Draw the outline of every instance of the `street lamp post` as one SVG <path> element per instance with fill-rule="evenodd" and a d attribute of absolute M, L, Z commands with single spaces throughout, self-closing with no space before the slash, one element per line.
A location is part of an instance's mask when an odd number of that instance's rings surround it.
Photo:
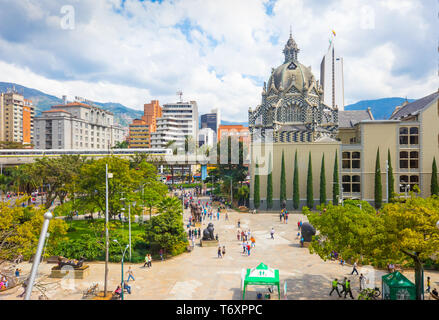
<path fill-rule="evenodd" d="M 40 262 L 43 249 L 46 238 L 47 231 L 49 226 L 49 223 L 53 216 L 51 212 L 47 211 L 44 215 L 44 220 L 39 240 L 36 253 L 34 259 L 30 275 L 28 279 L 28 283 L 24 300 L 29 300 L 32 292 L 33 286 L 36 276 Z"/>
<path fill-rule="evenodd" d="M 107 295 L 108 270 L 109 250 L 109 239 L 108 226 L 109 222 L 108 205 L 108 179 L 113 177 L 113 173 L 108 173 L 108 164 L 106 164 L 106 200 L 105 221 L 105 270 L 104 291 L 104 297 L 108 296 Z"/>
<path fill-rule="evenodd" d="M 124 300 L 124 276 L 123 278 L 124 273 L 123 270 L 124 258 L 127 248 L 128 250 L 129 245 L 126 246 L 124 251 L 122 251 L 122 248 L 120 244 L 117 239 L 112 240 L 117 243 L 120 247 L 122 255 L 121 264 L 121 300 Z"/>

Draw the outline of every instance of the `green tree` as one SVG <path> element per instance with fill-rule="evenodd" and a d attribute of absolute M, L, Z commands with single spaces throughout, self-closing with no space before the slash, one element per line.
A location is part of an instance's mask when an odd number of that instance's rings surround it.
<path fill-rule="evenodd" d="M 394 197 L 395 193 L 394 188 L 394 180 L 393 169 L 391 160 L 390 149 L 388 149 L 388 190 L 389 202 L 393 202 Z"/>
<path fill-rule="evenodd" d="M 435 157 L 433 159 L 432 169 L 431 186 L 431 195 L 438 195 L 439 193 L 439 188 L 437 176 L 437 167 Z"/>
<path fill-rule="evenodd" d="M 325 164 L 324 155 L 323 153 L 322 159 L 320 175 L 320 205 L 325 205 L 326 203 L 326 183 L 325 168 Z"/>
<path fill-rule="evenodd" d="M 273 205 L 273 194 L 272 175 L 272 169 L 271 156 L 271 152 L 269 155 L 268 173 L 267 178 L 267 209 L 271 209 Z"/>
<path fill-rule="evenodd" d="M 254 178 L 254 206 L 257 210 L 259 208 L 260 204 L 260 188 L 259 173 L 257 159 L 256 161 L 255 173 Z"/>
<path fill-rule="evenodd" d="M 318 231 L 318 236 L 314 237 L 309 250 L 316 253 L 325 260 L 329 258 L 330 253 L 334 250 L 347 261 L 356 261 L 364 265 L 370 264 L 377 267 L 384 267 L 389 263 L 398 263 L 415 268 L 415 279 L 418 300 L 422 295 L 422 280 L 423 264 L 433 256 L 439 254 L 439 230 L 436 226 L 439 216 L 439 198 L 433 197 L 425 199 L 418 197 L 412 192 L 410 198 L 404 203 L 393 203 L 385 205 L 379 214 L 365 201 L 346 200 L 344 207 L 329 205 L 325 214 L 305 212 L 310 222 Z M 361 209 L 357 206 L 361 203 Z"/>
<path fill-rule="evenodd" d="M 114 146 L 113 149 L 126 149 L 130 146 L 129 145 L 128 141 L 124 140 L 125 141 L 117 141 Z"/>
<path fill-rule="evenodd" d="M 308 168 L 307 179 L 307 204 L 308 208 L 312 209 L 314 207 L 313 192 L 313 181 L 312 168 L 311 151 L 309 154 Z"/>
<path fill-rule="evenodd" d="M 333 176 L 333 203 L 334 205 L 338 205 L 338 202 L 340 194 L 339 176 L 338 165 L 338 154 L 336 150 L 334 165 Z"/>
<path fill-rule="evenodd" d="M 176 197 L 168 197 L 162 199 L 162 200 L 157 207 L 159 215 L 153 217 L 147 221 L 146 226 L 145 239 L 152 244 L 157 244 L 160 248 L 164 250 L 164 254 L 171 253 L 171 254 L 183 246 L 186 247 L 187 241 L 187 237 L 183 227 L 182 204 Z"/>
<path fill-rule="evenodd" d="M 298 166 L 297 151 L 296 149 L 295 154 L 294 170 L 293 181 L 293 205 L 294 209 L 298 209 L 300 205 L 300 201 L 299 184 L 299 173 Z"/>
<path fill-rule="evenodd" d="M 379 209 L 382 205 L 382 186 L 381 179 L 380 160 L 380 156 L 379 149 L 378 147 L 376 158 L 375 177 L 375 208 Z"/>
<path fill-rule="evenodd" d="M 240 205 L 246 205 L 248 199 L 249 193 L 250 192 L 248 186 L 246 185 L 244 185 L 238 189 L 238 196 L 240 203 Z"/>
<path fill-rule="evenodd" d="M 286 202 L 286 177 L 285 168 L 284 151 L 282 151 L 281 169 L 280 184 L 280 203 L 282 207 L 285 200 Z"/>

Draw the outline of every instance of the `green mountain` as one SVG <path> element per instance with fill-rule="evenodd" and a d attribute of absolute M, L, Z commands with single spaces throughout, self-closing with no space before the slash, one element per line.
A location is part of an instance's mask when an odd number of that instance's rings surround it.
<path fill-rule="evenodd" d="M 381 120 L 389 119 L 396 106 L 402 105 L 406 100 L 406 98 L 394 97 L 392 98 L 385 98 L 373 100 L 363 100 L 353 104 L 345 106 L 345 110 L 365 110 L 370 106 L 374 119 Z M 407 99 L 408 102 L 412 102 L 416 100 L 413 99 Z"/>
<path fill-rule="evenodd" d="M 45 93 L 35 89 L 26 87 L 18 84 L 5 82 L 0 82 L 0 92 L 5 92 L 9 89 L 15 88 L 18 93 L 23 94 L 24 98 L 31 100 L 35 106 L 35 112 L 36 116 L 40 115 L 42 111 L 50 110 L 52 105 L 60 104 L 63 102 L 61 98 L 51 95 Z M 119 103 L 107 102 L 104 103 L 100 102 L 93 102 L 95 105 L 113 113 L 116 122 L 123 126 L 128 126 L 131 121 L 136 118 L 140 118 L 143 114 L 142 111 L 129 108 Z"/>

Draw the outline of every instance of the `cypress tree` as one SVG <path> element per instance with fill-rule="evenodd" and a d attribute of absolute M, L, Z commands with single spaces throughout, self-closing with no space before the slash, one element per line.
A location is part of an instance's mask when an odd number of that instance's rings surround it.
<path fill-rule="evenodd" d="M 272 169 L 271 156 L 271 152 L 269 155 L 268 173 L 267 178 L 267 209 L 271 209 L 273 204 L 273 194 L 272 175 Z"/>
<path fill-rule="evenodd" d="M 285 164 L 284 155 L 284 151 L 282 151 L 281 173 L 280 182 L 280 204 L 282 208 L 283 203 L 286 199 L 286 187 L 285 168 Z"/>
<path fill-rule="evenodd" d="M 334 161 L 333 179 L 333 203 L 334 205 L 338 205 L 338 198 L 340 194 L 339 178 L 338 165 L 338 154 L 336 149 L 335 162 Z"/>
<path fill-rule="evenodd" d="M 307 179 L 307 205 L 311 210 L 314 206 L 313 195 L 313 185 L 312 168 L 311 155 L 311 151 L 309 154 L 308 170 Z"/>
<path fill-rule="evenodd" d="M 325 205 L 326 203 L 326 185 L 325 168 L 325 164 L 324 155 L 323 153 L 322 159 L 320 177 L 320 205 Z"/>
<path fill-rule="evenodd" d="M 295 156 L 294 170 L 293 181 L 293 203 L 294 209 L 298 209 L 300 205 L 299 183 L 298 161 L 297 158 L 297 151 L 296 149 Z"/>
<path fill-rule="evenodd" d="M 256 166 L 254 180 L 254 206 L 257 210 L 259 208 L 260 204 L 260 191 L 259 172 L 258 168 L 259 168 L 258 164 L 256 162 Z"/>
<path fill-rule="evenodd" d="M 394 182 L 393 169 L 392 165 L 391 160 L 390 150 L 388 148 L 388 188 L 389 202 L 393 202 L 394 188 Z"/>
<path fill-rule="evenodd" d="M 439 193 L 439 189 L 437 177 L 437 167 L 435 157 L 433 159 L 432 169 L 431 186 L 431 195 L 438 195 Z"/>
<path fill-rule="evenodd" d="M 379 149 L 378 147 L 376 159 L 375 179 L 375 206 L 377 209 L 381 208 L 382 204 L 382 186 L 381 179 L 380 160 L 380 156 Z"/>

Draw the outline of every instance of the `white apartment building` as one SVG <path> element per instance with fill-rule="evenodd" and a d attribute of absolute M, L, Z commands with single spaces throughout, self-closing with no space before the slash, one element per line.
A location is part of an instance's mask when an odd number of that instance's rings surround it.
<path fill-rule="evenodd" d="M 35 118 L 35 149 L 108 149 L 114 146 L 118 142 L 122 142 L 125 138 L 125 133 L 124 128 L 119 125 L 114 123 L 113 113 L 82 102 L 75 101 L 75 102 L 52 106 L 51 110 L 42 112 L 41 116 Z"/>
<path fill-rule="evenodd" d="M 215 131 L 210 128 L 203 128 L 199 130 L 198 135 L 198 146 L 206 145 L 210 147 L 212 147 L 215 145 L 216 141 L 216 135 Z"/>
<path fill-rule="evenodd" d="M 151 134 L 151 148 L 165 148 L 169 142 L 174 141 L 177 148 L 184 148 L 185 137 L 190 136 L 194 141 L 198 141 L 198 129 L 199 125 L 198 118 L 198 107 L 196 101 L 192 101 L 188 102 L 181 102 L 170 104 L 163 104 L 162 117 L 156 119 L 156 132 Z"/>
<path fill-rule="evenodd" d="M 323 102 L 328 106 L 333 108 L 337 107 L 339 111 L 343 111 L 345 106 L 344 97 L 344 87 L 343 64 L 343 58 L 336 56 L 334 46 L 334 41 L 332 41 L 329 48 L 327 54 L 323 58 L 321 64 L 320 82 L 323 88 Z"/>

